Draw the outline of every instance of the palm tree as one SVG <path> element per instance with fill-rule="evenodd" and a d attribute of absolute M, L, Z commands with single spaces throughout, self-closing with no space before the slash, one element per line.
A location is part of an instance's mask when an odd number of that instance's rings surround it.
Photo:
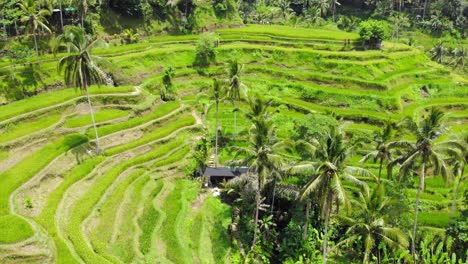
<path fill-rule="evenodd" d="M 389 142 L 392 136 L 393 132 L 393 128 L 391 123 L 386 122 L 384 126 L 381 131 L 374 133 L 374 137 L 373 141 L 375 142 L 375 150 L 369 153 L 362 158 L 360 162 L 365 162 L 370 159 L 374 159 L 374 161 L 379 160 L 379 166 L 378 183 L 382 182 L 381 181 L 382 170 L 384 163 L 389 161 L 391 158 L 391 149 L 397 147 L 405 147 L 405 144 L 398 141 L 393 142 Z"/>
<path fill-rule="evenodd" d="M 218 160 L 219 162 L 218 155 L 218 149 L 219 119 L 219 104 L 223 96 L 223 83 L 219 80 L 215 78 L 214 78 L 210 93 L 211 97 L 215 100 L 215 109 L 216 113 L 215 120 L 216 118 L 215 127 L 215 167 L 218 167 Z"/>
<path fill-rule="evenodd" d="M 98 155 L 101 151 L 99 143 L 99 139 L 92 106 L 88 89 L 88 86 L 93 83 L 98 84 L 104 82 L 105 76 L 103 76 L 103 72 L 95 62 L 96 57 L 91 54 L 91 50 L 98 43 L 99 39 L 92 40 L 87 37 L 83 29 L 78 27 L 72 27 L 69 29 L 71 36 L 67 38 L 62 38 L 64 41 L 63 46 L 70 48 L 69 54 L 59 60 L 58 67 L 58 71 L 59 73 L 63 72 L 64 76 L 64 80 L 67 85 L 72 85 L 87 93 L 86 94 L 96 139 L 96 152 Z"/>
<path fill-rule="evenodd" d="M 395 36 L 398 40 L 401 32 L 399 31 L 404 28 L 409 27 L 410 25 L 409 17 L 405 14 L 403 14 L 399 12 L 395 12 L 390 16 L 390 20 L 393 24 L 393 29 L 391 37 L 393 42 L 393 40 Z"/>
<path fill-rule="evenodd" d="M 442 175 L 446 180 L 450 180 L 451 172 L 447 165 L 441 152 L 446 145 L 444 142 L 435 142 L 443 133 L 442 119 L 444 115 L 439 109 L 432 108 L 427 116 L 418 123 L 409 118 L 402 120 L 402 125 L 406 127 L 416 138 L 416 142 L 401 142 L 408 147 L 408 151 L 399 156 L 388 164 L 389 174 L 391 174 L 392 168 L 397 164 L 401 164 L 399 172 L 400 177 L 409 175 L 416 165 L 420 164 L 419 183 L 417 191 L 414 213 L 414 221 L 411 248 L 411 252 L 415 259 L 415 246 L 420 196 L 421 192 L 424 188 L 424 182 L 428 164 L 432 167 L 431 171 L 433 175 Z"/>
<path fill-rule="evenodd" d="M 455 181 L 457 182 L 451 207 L 449 219 L 450 221 L 452 218 L 456 208 L 456 203 L 461 185 L 468 178 L 468 174 L 465 174 L 465 167 L 467 162 L 468 156 L 468 136 L 464 135 L 466 136 L 462 139 L 451 140 L 445 143 L 443 149 L 450 157 L 448 161 L 450 163 L 453 165 L 453 173 L 456 177 Z"/>
<path fill-rule="evenodd" d="M 390 226 L 386 221 L 389 216 L 388 208 L 394 202 L 385 195 L 385 189 L 383 184 L 379 184 L 371 193 L 365 191 L 360 193 L 358 199 L 351 201 L 354 213 L 352 217 L 340 216 L 340 221 L 349 227 L 346 234 L 351 236 L 337 244 L 332 250 L 337 248 L 341 245 L 353 242 L 358 243 L 363 243 L 363 263 L 369 263 L 371 254 L 377 252 L 378 263 L 381 263 L 380 249 L 378 248 L 379 242 L 383 242 L 391 247 L 404 249 L 408 247 L 408 242 L 406 234 L 398 228 Z"/>
<path fill-rule="evenodd" d="M 32 0 L 24 0 L 18 4 L 19 6 L 23 13 L 23 14 L 20 20 L 25 23 L 28 29 L 33 35 L 36 53 L 36 54 L 39 59 L 39 53 L 37 39 L 37 30 L 40 28 L 49 32 L 51 32 L 49 28 L 46 24 L 47 23 L 46 16 L 49 16 L 51 14 L 49 10 L 43 9 L 38 9 L 36 1 Z"/>
<path fill-rule="evenodd" d="M 468 53 L 466 48 L 461 46 L 456 48 L 452 51 L 453 58 L 452 63 L 455 67 L 461 67 L 463 70 L 465 67 L 465 63 L 468 56 Z"/>
<path fill-rule="evenodd" d="M 437 62 L 438 63 L 442 64 L 443 60 L 445 56 L 446 49 L 443 45 L 443 43 L 444 42 L 440 41 L 430 50 L 431 55 L 431 59 Z"/>
<path fill-rule="evenodd" d="M 341 131 L 335 128 L 331 128 L 322 141 L 317 145 L 316 156 L 321 160 L 317 162 L 307 162 L 294 166 L 291 171 L 294 173 L 300 172 L 309 174 L 310 179 L 304 187 L 301 196 L 301 200 L 309 199 L 313 194 L 317 197 L 321 206 L 321 213 L 324 218 L 325 224 L 323 247 L 323 263 L 327 263 L 327 248 L 328 228 L 330 216 L 334 201 L 338 212 L 340 204 L 344 204 L 347 209 L 350 205 L 346 190 L 347 186 L 343 184 L 347 180 L 367 190 L 366 185 L 355 177 L 358 176 L 372 176 L 372 174 L 366 170 L 358 167 L 349 166 L 347 162 L 353 146 L 345 141 L 344 136 Z"/>
<path fill-rule="evenodd" d="M 72 0 L 72 5 L 77 6 L 78 10 L 79 10 L 81 18 L 81 27 L 84 28 L 84 23 L 85 17 L 87 13 L 88 9 L 88 0 Z"/>
<path fill-rule="evenodd" d="M 254 247 L 257 239 L 258 219 L 258 212 L 263 201 L 261 197 L 268 180 L 273 183 L 272 204 L 273 206 L 275 191 L 275 187 L 279 172 L 284 163 L 284 159 L 279 153 L 283 146 L 283 142 L 277 140 L 277 130 L 270 118 L 272 114 L 268 111 L 269 101 L 265 102 L 260 96 L 254 95 L 248 101 L 250 110 L 246 115 L 248 119 L 252 121 L 252 126 L 249 131 L 249 136 L 248 145 L 244 147 L 234 147 L 236 157 L 242 158 L 230 162 L 233 164 L 242 165 L 249 165 L 249 173 L 255 176 L 257 181 L 256 186 L 258 186 L 255 200 L 256 202 L 256 209 L 254 223 L 254 238 L 252 244 L 252 248 Z"/>
<path fill-rule="evenodd" d="M 242 83 L 241 78 L 242 72 L 245 65 L 238 63 L 238 60 L 232 60 L 227 63 L 228 68 L 228 72 L 229 78 L 227 81 L 229 85 L 227 92 L 227 97 L 230 99 L 234 106 L 234 131 L 233 135 L 235 141 L 236 135 L 236 117 L 238 109 L 237 106 L 237 102 L 241 100 L 242 96 L 246 96 L 246 86 Z"/>
<path fill-rule="evenodd" d="M 320 10 L 320 15 L 321 17 L 325 17 L 326 16 L 328 11 L 330 7 L 330 0 L 318 0 L 317 2 L 317 6 Z"/>

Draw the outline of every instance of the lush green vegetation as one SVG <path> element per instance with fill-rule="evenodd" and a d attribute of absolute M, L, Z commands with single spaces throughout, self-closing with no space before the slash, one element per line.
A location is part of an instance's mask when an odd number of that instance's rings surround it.
<path fill-rule="evenodd" d="M 115 109 L 105 109 L 95 113 L 95 121 L 98 123 L 103 122 L 122 117 L 127 116 L 129 113 L 126 111 Z M 64 125 L 65 127 L 72 128 L 84 126 L 89 125 L 92 123 L 91 118 L 89 115 L 82 115 L 84 116 L 80 116 L 73 118 L 67 120 Z"/>
<path fill-rule="evenodd" d="M 72 1 L 64 4 L 59 1 L 6 0 L 0 3 L 0 168 L 0 263 L 303 263 L 433 263 L 466 263 L 468 186 L 466 172 L 468 82 L 466 62 L 467 7 L 461 0 L 407 1 L 291 1 L 241 1 L 225 0 L 203 1 Z M 202 174 L 206 166 L 245 166 L 249 172 L 221 185 L 218 193 Z"/>

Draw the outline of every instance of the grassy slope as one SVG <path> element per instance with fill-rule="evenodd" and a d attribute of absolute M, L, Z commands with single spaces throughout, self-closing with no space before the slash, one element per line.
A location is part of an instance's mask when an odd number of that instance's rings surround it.
<path fill-rule="evenodd" d="M 462 76 L 453 77 L 447 69 L 431 62 L 419 51 L 407 46 L 387 43 L 385 51 L 357 51 L 342 49 L 343 39 L 357 40 L 355 34 L 337 31 L 311 30 L 281 27 L 250 25 L 243 28 L 219 30 L 223 43 L 217 50 L 217 62 L 199 74 L 192 67 L 196 36 L 172 36 L 156 37 L 149 42 L 115 47 L 95 51 L 107 57 L 111 68 L 124 83 L 133 84 L 143 82 L 147 88 L 160 83 L 162 68 L 169 65 L 176 68 L 175 86 L 177 91 L 184 94 L 184 103 L 200 108 L 197 102 L 200 87 L 210 87 L 212 79 L 204 74 L 225 78 L 224 62 L 233 56 L 246 63 L 243 80 L 250 89 L 272 98 L 280 110 L 274 121 L 280 126 L 279 135 L 286 138 L 294 127 L 293 120 L 302 119 L 308 111 L 326 113 L 332 112 L 351 121 L 345 123 L 347 131 L 370 134 L 379 127 L 379 122 L 389 119 L 396 121 L 407 115 L 412 116 L 430 106 L 444 106 L 451 117 L 466 124 L 467 82 Z M 75 251 L 89 263 L 118 262 L 117 258 L 126 263 L 136 259 L 154 260 L 155 241 L 162 242 L 166 249 L 161 259 L 166 258 L 178 263 L 190 262 L 213 263 L 225 258 L 229 251 L 229 245 L 225 230 L 230 217 L 229 209 L 214 198 L 209 198 L 197 212 L 190 207 L 198 192 L 194 184 L 185 180 L 164 180 L 147 197 L 143 197 L 145 188 L 152 179 L 147 176 L 134 175 L 122 184 L 105 205 L 106 211 L 97 216 L 104 220 L 91 237 L 91 248 L 81 232 L 80 226 L 115 179 L 132 165 L 151 161 L 148 170 L 176 164 L 183 160 L 190 148 L 184 146 L 165 159 L 153 162 L 159 157 L 181 145 L 181 141 L 171 140 L 147 153 L 130 158 L 107 171 L 100 172 L 98 183 L 76 204 L 65 233 Z M 7 200 L 13 190 L 44 167 L 55 157 L 67 149 L 65 142 L 55 141 L 43 149 L 31 154 L 15 166 L 1 174 L 0 181 L 0 213 L 0 230 L 7 234 L 0 243 L 17 241 L 31 236 L 33 231 L 27 223 L 9 213 Z M 105 135 L 153 122 L 144 129 L 142 137 L 129 143 L 107 150 L 105 155 L 112 155 L 132 149 L 169 135 L 179 129 L 194 124 L 195 120 L 184 111 L 158 122 L 153 121 L 181 108 L 179 102 L 169 102 L 133 117 L 126 121 L 99 127 L 99 135 Z M 104 158 L 87 160 L 66 174 L 65 180 L 49 195 L 45 209 L 35 220 L 44 227 L 54 241 L 58 250 L 57 261 L 62 264 L 77 262 L 64 240 L 58 236 L 54 213 L 65 191 L 73 184 L 88 175 Z M 427 210 L 421 214 L 420 224 L 441 227 L 446 224 L 448 203 L 454 190 L 428 178 L 428 192 L 424 193 L 422 203 Z M 65 102 L 81 95 L 72 88 L 40 95 L 0 107 L 0 121 L 39 109 Z M 233 129 L 232 104 L 222 103 L 220 116 L 223 132 L 229 136 Z M 106 233 L 114 219 L 116 211 L 122 205 L 128 214 L 123 218 L 115 240 L 108 244 L 110 233 Z M 24 124 L 37 124 L 37 130 L 18 125 L 10 130 L 17 137 L 49 126 L 48 122 L 26 120 Z M 157 211 L 151 207 L 151 198 L 158 196 L 172 183 L 174 189 L 161 198 L 161 212 L 165 214 L 160 220 Z M 118 88 L 91 88 L 92 93 L 126 93 L 134 90 L 131 86 Z M 238 113 L 237 129 L 242 135 L 249 126 L 244 117 Z M 419 88 L 430 83 L 431 98 L 422 98 Z M 213 128 L 214 112 L 210 107 L 207 118 L 209 128 Z M 53 69 L 55 63 L 52 57 L 43 67 Z M 304 89 L 312 93 L 310 98 L 303 98 Z M 82 119 L 68 121 L 86 124 L 84 115 Z M 0 161 L 10 154 L 0 151 Z M 223 159 L 229 158 L 231 153 L 223 151 Z M 5 223 L 17 223 L 3 230 Z M 414 190 L 409 189 L 409 198 L 414 197 Z M 144 230 L 139 237 L 135 235 L 139 229 Z M 453 129 L 454 132 L 463 133 L 463 129 Z M 54 82 L 56 78 L 52 76 L 47 82 Z M 138 241 L 138 247 L 128 241 Z M 241 110 L 245 110 L 245 104 L 240 104 Z M 24 176 L 12 179 L 15 174 Z M 132 216 L 141 215 L 136 221 Z M 158 91 L 148 89 L 156 95 Z M 203 103 L 210 103 L 205 97 Z M 149 236 L 152 231 L 156 237 Z"/>

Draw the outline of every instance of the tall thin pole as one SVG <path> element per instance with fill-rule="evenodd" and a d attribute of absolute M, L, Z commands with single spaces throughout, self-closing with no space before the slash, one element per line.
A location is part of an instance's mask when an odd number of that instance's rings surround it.
<path fill-rule="evenodd" d="M 61 29 L 63 33 L 64 28 L 63 17 L 62 4 L 62 0 L 59 0 L 60 17 L 61 25 Z"/>

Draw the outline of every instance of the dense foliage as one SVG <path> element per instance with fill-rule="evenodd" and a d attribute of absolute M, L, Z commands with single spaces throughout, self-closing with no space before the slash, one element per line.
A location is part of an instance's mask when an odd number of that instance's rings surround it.
<path fill-rule="evenodd" d="M 0 229 L 6 231 L 0 242 L 6 244 L 28 239 L 42 226 L 57 249 L 56 259 L 61 263 L 74 262 L 77 255 L 88 263 L 151 261 L 161 248 L 151 246 L 164 244 L 162 262 L 188 263 L 197 257 L 202 263 L 204 250 L 210 250 L 208 263 L 229 256 L 232 263 L 363 263 L 465 263 L 467 259 L 468 223 L 466 180 L 466 74 L 468 11 L 466 1 L 320 0 L 187 0 L 103 1 L 95 0 L 58 1 L 6 0 L 0 3 L 1 35 L 0 84 L 1 120 L 0 159 L 9 161 L 1 166 Z M 19 207 L 9 200 L 19 187 L 64 157 L 77 162 L 60 174 L 56 185 L 41 215 L 33 215 L 37 201 L 23 194 L 24 209 L 33 216 L 25 219 L 14 211 Z M 247 172 L 223 185 L 222 202 L 209 198 L 199 212 L 199 188 L 190 180 L 159 181 L 168 174 L 184 172 L 204 184 L 203 169 L 221 166 L 245 166 Z M 55 226 L 55 216 L 65 190 L 89 174 L 96 177 L 82 197 L 74 199 L 78 206 L 64 213 L 62 226 Z M 47 141 L 60 136 L 17 163 L 14 155 L 23 156 L 25 142 Z M 130 86 L 112 87 L 100 92 L 94 85 L 123 83 Z M 73 95 L 64 86 L 72 86 L 83 92 L 83 96 Z M 100 221 L 87 223 L 88 216 L 97 216 Z M 125 207 L 135 218 L 122 217 Z M 103 171 L 93 172 L 92 168 L 102 163 Z M 88 103 L 89 110 L 80 109 L 80 102 Z M 55 91 L 24 99 L 50 89 Z M 428 191 L 429 180 L 436 187 Z M 188 237 L 193 243 L 186 243 L 181 237 Z M 83 222 L 91 230 L 83 232 Z M 68 150 L 77 157 L 68 158 Z M 127 241 L 131 233 L 134 245 Z M 183 215 L 192 216 L 184 223 Z M 91 97 L 99 108 L 93 108 Z"/>

